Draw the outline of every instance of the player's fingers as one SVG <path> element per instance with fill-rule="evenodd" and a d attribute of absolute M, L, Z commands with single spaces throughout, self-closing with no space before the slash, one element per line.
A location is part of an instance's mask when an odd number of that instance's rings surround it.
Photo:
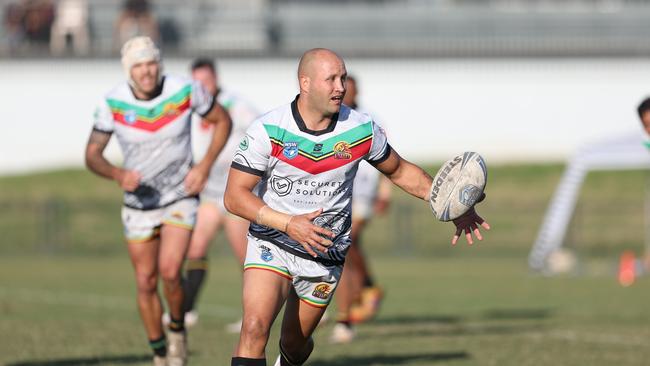
<path fill-rule="evenodd" d="M 314 231 L 315 231 L 320 234 L 333 238 L 336 235 L 331 231 L 316 225 L 314 225 Z"/>
<path fill-rule="evenodd" d="M 327 252 L 327 248 L 320 244 L 319 241 L 315 240 L 310 238 L 310 239 L 307 240 L 307 243 L 313 248 L 321 252 L 325 253 Z"/>
<path fill-rule="evenodd" d="M 308 243 L 304 242 L 302 242 L 300 243 L 310 256 L 315 257 L 317 257 L 317 255 Z"/>
<path fill-rule="evenodd" d="M 480 223 L 481 227 L 485 228 L 486 230 L 490 230 L 491 227 L 490 226 L 486 221 L 482 221 L 484 222 Z"/>
<path fill-rule="evenodd" d="M 454 246 L 456 245 L 458 240 L 460 236 L 457 233 L 452 239 L 451 245 L 452 244 Z"/>
<path fill-rule="evenodd" d="M 480 232 L 480 231 L 476 225 L 472 225 L 472 230 L 474 234 L 478 240 L 483 240 L 483 238 Z"/>
<path fill-rule="evenodd" d="M 467 241 L 469 245 L 472 245 L 473 243 L 473 239 L 471 233 L 471 231 L 469 227 L 468 226 L 465 230 L 465 236 Z"/>
<path fill-rule="evenodd" d="M 332 245 L 333 244 L 332 241 L 329 240 L 314 232 L 311 236 L 311 239 L 320 244 L 323 246 L 328 247 Z"/>

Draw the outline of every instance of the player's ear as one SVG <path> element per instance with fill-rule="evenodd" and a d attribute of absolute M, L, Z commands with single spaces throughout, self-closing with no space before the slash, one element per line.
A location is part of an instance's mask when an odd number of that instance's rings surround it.
<path fill-rule="evenodd" d="M 308 92 L 309 92 L 310 86 L 310 79 L 308 76 L 304 75 L 300 75 L 299 77 L 299 81 L 300 89 L 305 91 Z"/>

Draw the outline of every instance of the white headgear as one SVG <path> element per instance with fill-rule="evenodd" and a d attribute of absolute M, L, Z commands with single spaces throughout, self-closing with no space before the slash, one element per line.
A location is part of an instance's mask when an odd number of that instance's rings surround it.
<path fill-rule="evenodd" d="M 159 63 L 158 83 L 160 82 L 162 77 L 162 66 L 161 62 L 160 51 L 151 38 L 144 36 L 140 36 L 129 39 L 123 46 L 121 50 L 121 61 L 130 85 L 134 86 L 134 83 L 131 77 L 130 71 L 133 66 L 138 63 L 150 61 L 155 61 Z"/>

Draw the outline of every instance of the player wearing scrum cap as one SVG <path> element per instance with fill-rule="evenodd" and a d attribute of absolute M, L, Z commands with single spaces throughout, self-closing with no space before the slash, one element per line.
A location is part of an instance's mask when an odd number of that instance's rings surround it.
<path fill-rule="evenodd" d="M 328 49 L 312 49 L 303 54 L 298 67 L 299 94 L 294 101 L 264 114 L 251 124 L 233 160 L 225 195 L 225 206 L 231 212 L 251 221 L 243 282 L 243 321 L 239 340 L 231 360 L 233 366 L 266 365 L 265 350 L 271 327 L 280 310 L 285 307 L 280 336 L 280 355 L 274 365 L 303 365 L 315 347 L 311 336 L 331 299 L 341 275 L 344 259 L 350 243 L 350 225 L 352 186 L 359 162 L 366 159 L 398 186 L 414 196 L 428 201 L 432 178 L 419 167 L 401 158 L 390 146 L 383 131 L 368 115 L 357 112 L 342 104 L 346 89 L 346 70 L 343 59 Z M 455 221 L 457 229 L 452 241 L 455 245 L 463 229 L 470 244 L 473 233 L 481 240 L 478 226 L 489 227 L 472 208 Z M 259 182 L 260 188 L 259 197 L 251 192 Z"/>
<path fill-rule="evenodd" d="M 122 218 L 128 251 L 135 271 L 138 307 L 154 356 L 154 365 L 185 366 L 187 357 L 186 334 L 184 329 L 183 296 L 180 271 L 189 243 L 198 204 L 197 194 L 203 189 L 213 163 L 226 142 L 231 126 L 229 115 L 200 84 L 184 78 L 163 74 L 160 51 L 149 37 L 136 37 L 126 42 L 121 50 L 122 62 L 127 78 L 107 93 L 101 100 L 95 112 L 93 129 L 87 144 L 85 156 L 87 168 L 99 175 L 116 181 L 124 191 Z M 190 138 L 192 112 L 201 115 L 205 121 L 215 125 L 212 141 L 203 159 L 193 166 Z M 113 133 L 117 138 L 124 156 L 123 166 L 119 167 L 108 162 L 102 154 Z M 162 305 L 156 286 L 160 278 L 163 284 L 163 292 L 172 318 L 166 337 L 161 321 Z"/>

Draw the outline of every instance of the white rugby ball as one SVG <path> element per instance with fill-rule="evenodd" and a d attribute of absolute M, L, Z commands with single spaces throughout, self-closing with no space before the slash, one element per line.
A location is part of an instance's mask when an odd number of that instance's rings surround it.
<path fill-rule="evenodd" d="M 472 152 L 465 152 L 444 163 L 434 178 L 429 195 L 429 200 L 430 206 L 436 218 L 441 221 L 451 221 L 466 213 L 469 209 L 475 205 L 481 196 L 485 188 L 487 181 L 487 169 L 485 161 L 478 153 Z"/>

